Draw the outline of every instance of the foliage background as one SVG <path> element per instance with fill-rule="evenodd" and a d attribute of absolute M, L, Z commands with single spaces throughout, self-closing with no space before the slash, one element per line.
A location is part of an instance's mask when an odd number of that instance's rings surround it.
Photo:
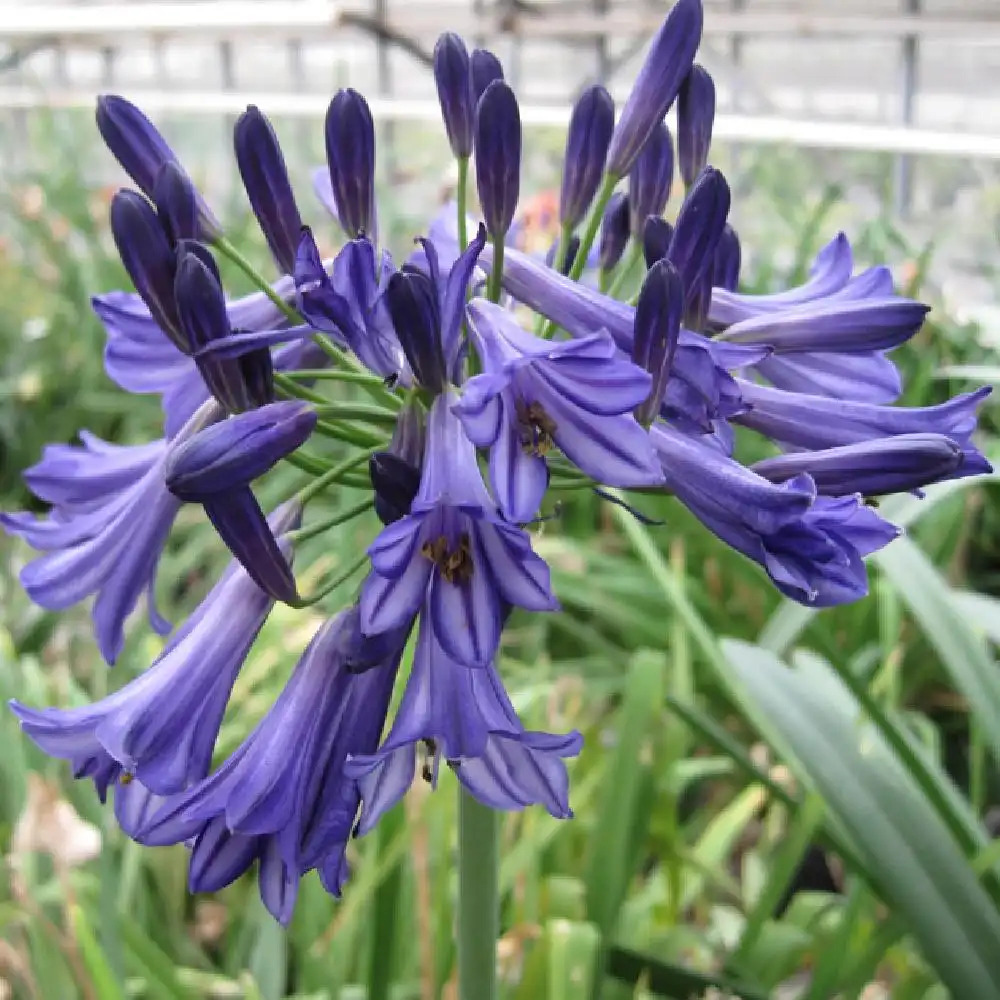
<path fill-rule="evenodd" d="M 502 969 L 505 997 L 831 997 L 978 1000 L 1000 995 L 1000 854 L 992 835 L 999 827 L 1000 682 L 994 657 L 1000 637 L 1000 508 L 993 476 L 884 502 L 908 535 L 872 562 L 870 600 L 818 615 L 781 600 L 756 568 L 722 546 L 672 500 L 641 497 L 642 512 L 665 523 L 650 528 L 590 496 L 573 495 L 539 532 L 538 547 L 554 568 L 563 614 L 515 619 L 505 639 L 503 674 L 528 726 L 582 729 L 586 748 L 572 768 L 574 820 L 559 824 L 537 809 L 507 818 L 504 828 Z M 187 897 L 184 848 L 141 850 L 118 833 L 88 784 L 74 784 L 64 765 L 43 759 L 5 712 L 0 724 L 0 998 L 284 998 L 343 1000 L 454 997 L 455 784 L 446 772 L 436 793 L 421 784 L 375 833 L 354 845 L 354 877 L 339 904 L 309 878 L 287 934 L 270 920 L 247 879 L 213 897 Z M 970 287 L 996 302 L 1000 189 L 963 162 L 921 161 L 923 203 L 905 224 L 885 210 L 893 163 L 883 156 L 812 154 L 770 147 L 719 150 L 715 159 L 733 180 L 736 225 L 748 248 L 743 285 L 761 291 L 801 280 L 815 251 L 842 227 L 856 248 L 858 263 L 890 262 L 902 287 L 936 305 L 922 334 L 896 353 L 911 405 L 932 402 L 979 381 L 1000 381 L 994 330 L 980 328 L 961 294 Z M 105 224 L 108 198 L 121 179 L 93 138 L 90 118 L 66 114 L 30 118 L 31 159 L 0 179 L 0 508 L 31 504 L 18 478 L 49 440 L 70 441 L 80 426 L 120 442 L 158 435 L 157 404 L 119 392 L 102 373 L 103 332 L 88 306 L 90 293 L 125 285 Z M 136 622 L 121 663 L 109 672 L 95 652 L 84 608 L 56 617 L 32 608 L 15 581 L 26 548 L 0 538 L 0 698 L 64 705 L 103 695 L 148 665 L 159 643 Z M 380 202 L 392 249 L 403 253 L 431 205 L 447 195 L 446 145 L 435 131 L 401 128 L 394 136 L 407 164 L 384 172 Z M 230 751 L 274 698 L 314 622 L 284 608 L 271 617 L 238 684 L 219 750 Z M 265 261 L 229 163 L 207 144 L 224 123 L 175 119 L 166 130 L 228 224 Z M 163 568 L 164 603 L 179 617 L 205 592 L 224 555 L 196 512 L 185 510 Z M 332 249 L 335 229 L 308 194 L 308 169 L 322 157 L 320 134 L 279 122 L 307 214 Z M 556 185 L 561 138 L 538 131 L 526 167 L 525 202 Z M 357 521 L 312 547 L 313 573 L 347 562 L 374 527 Z M 996 410 L 986 405 L 983 450 L 998 458 Z M 599 958 L 610 972 L 601 982 L 592 973 Z"/>

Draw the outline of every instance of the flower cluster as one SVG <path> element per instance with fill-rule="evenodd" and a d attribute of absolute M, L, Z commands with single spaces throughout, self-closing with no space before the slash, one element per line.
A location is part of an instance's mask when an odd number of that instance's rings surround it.
<path fill-rule="evenodd" d="M 145 593 L 152 627 L 170 638 L 152 666 L 110 696 L 89 706 L 58 710 L 12 705 L 29 737 L 113 798 L 121 828 L 144 845 L 188 844 L 192 891 L 219 889 L 257 862 L 261 896 L 278 920 L 290 920 L 301 876 L 314 869 L 334 895 L 348 878 L 345 849 L 403 795 L 418 770 L 433 784 L 444 761 L 471 795 L 497 810 L 541 804 L 555 817 L 571 816 L 566 759 L 580 752 L 581 736 L 526 731 L 504 689 L 497 663 L 502 629 L 515 607 L 539 613 L 559 608 L 545 561 L 533 550 L 532 531 L 550 490 L 606 487 L 671 492 L 718 538 L 759 564 L 781 592 L 815 608 L 851 601 L 867 593 L 864 557 L 898 534 L 865 499 L 988 470 L 972 439 L 983 390 L 920 410 L 894 405 L 902 387 L 888 352 L 920 330 L 927 307 L 895 293 L 886 268 L 854 272 L 850 245 L 840 234 L 820 253 L 805 285 L 767 296 L 738 292 L 740 253 L 725 177 L 708 163 L 715 102 L 713 79 L 694 60 L 701 36 L 702 0 L 678 0 L 656 37 L 620 116 L 602 86 L 584 91 L 571 114 L 560 199 L 560 236 L 546 260 L 519 251 L 511 235 L 519 197 L 522 135 L 517 101 L 496 58 L 449 33 L 435 46 L 434 70 L 447 137 L 459 169 L 458 203 L 447 206 L 400 267 L 378 242 L 374 126 L 365 98 L 351 89 L 334 96 L 325 120 L 327 161 L 314 186 L 348 237 L 334 259 L 325 261 L 299 210 L 274 129 L 254 106 L 235 123 L 234 152 L 249 201 L 280 275 L 269 283 L 236 250 L 162 136 L 137 107 L 113 95 L 99 100 L 96 122 L 109 148 L 139 190 L 120 190 L 111 204 L 111 231 L 135 290 L 94 296 L 93 307 L 107 329 L 106 371 L 123 389 L 162 397 L 165 436 L 154 443 L 121 447 L 81 432 L 81 445 L 51 445 L 25 478 L 49 514 L 7 513 L 1 523 L 42 553 L 24 569 L 21 582 L 38 605 L 58 611 L 91 596 L 97 646 L 110 664 L 122 653 L 125 621 Z M 330 594 L 364 569 L 352 600 L 323 620 L 272 708 L 227 761 L 213 759 L 222 716 L 241 667 L 274 603 L 325 608 Z M 182 503 L 198 503 L 234 557 L 217 585 L 174 633 L 153 604 L 158 561 Z M 360 561 L 313 596 L 302 596 L 292 564 L 297 545 L 373 507 L 383 526 Z M 267 515 L 252 485 L 281 461 L 309 475 L 304 486 Z M 325 521 L 302 522 L 314 499 L 336 484 L 369 488 L 365 500 Z M 774 456 L 747 468 L 732 453 L 736 424 L 773 441 Z M 244 270 L 260 290 L 242 299 L 227 299 L 216 258 L 221 256 Z M 371 401 L 339 404 L 309 382 L 357 386 Z M 467 217 L 466 177 L 473 162 L 482 224 Z M 638 269 L 644 276 L 633 304 L 611 295 Z M 675 150 L 684 196 L 670 223 L 663 216 L 674 189 Z M 383 737 L 398 674 L 406 675 L 399 708 Z M 334 462 L 322 450 L 331 438 L 348 458 Z M 664 119 L 676 102 L 674 132 Z"/>

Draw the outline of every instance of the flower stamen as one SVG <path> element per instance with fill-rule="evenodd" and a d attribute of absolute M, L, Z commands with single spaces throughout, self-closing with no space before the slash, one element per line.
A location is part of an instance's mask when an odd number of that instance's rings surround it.
<path fill-rule="evenodd" d="M 426 542 L 421 549 L 421 554 L 430 560 L 440 571 L 447 582 L 452 584 L 465 583 L 471 579 L 474 569 L 469 534 L 462 533 L 455 548 L 451 547 L 447 538 L 442 535 L 430 542 Z"/>
<path fill-rule="evenodd" d="M 516 409 L 519 426 L 519 438 L 523 449 L 526 453 L 544 457 L 553 447 L 557 425 L 538 401 L 527 404 L 522 400 L 518 400 Z"/>

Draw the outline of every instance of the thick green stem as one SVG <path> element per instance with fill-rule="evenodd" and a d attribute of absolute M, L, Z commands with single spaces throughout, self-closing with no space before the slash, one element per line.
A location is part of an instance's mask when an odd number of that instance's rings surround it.
<path fill-rule="evenodd" d="M 487 296 L 491 302 L 499 302 L 502 286 L 502 280 L 504 260 L 504 252 L 505 246 L 502 238 L 497 239 L 491 239 L 493 246 L 493 260 L 487 288 Z"/>
<path fill-rule="evenodd" d="M 459 1000 L 497 1000 L 496 951 L 499 934 L 499 900 L 498 877 L 499 865 L 497 812 L 479 802 L 460 786 L 459 793 L 459 884 L 458 933 Z"/>
<path fill-rule="evenodd" d="M 468 242 L 466 207 L 467 203 L 467 192 L 469 161 L 468 157 L 458 158 L 458 176 L 456 196 L 457 204 L 457 227 L 460 253 L 467 248 Z"/>

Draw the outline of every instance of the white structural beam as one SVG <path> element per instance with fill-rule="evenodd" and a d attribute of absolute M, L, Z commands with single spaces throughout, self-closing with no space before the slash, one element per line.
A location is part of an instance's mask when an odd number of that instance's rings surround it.
<path fill-rule="evenodd" d="M 713 136 L 722 142 L 787 144 L 804 147 L 964 157 L 1000 160 L 1000 136 L 840 121 L 814 121 L 780 117 L 721 114 L 716 117 Z M 321 119 L 330 98 L 320 95 L 173 91 L 129 91 L 129 98 L 149 113 L 238 114 L 251 102 L 267 109 L 269 115 Z M 26 87 L 0 87 L 0 108 L 92 108 L 98 93 L 72 89 L 42 90 Z M 383 120 L 440 122 L 440 109 L 437 102 L 374 97 L 369 101 L 374 117 Z M 565 126 L 570 111 L 566 107 L 528 104 L 521 107 L 522 122 L 527 126 Z"/>
<path fill-rule="evenodd" d="M 13 4 L 0 1 L 0 40 L 14 43 L 49 39 L 68 43 L 106 45 L 136 35 L 209 38 L 251 36 L 304 38 L 331 31 L 355 18 L 371 19 L 370 5 L 329 0 L 205 0 L 90 4 L 48 3 Z M 825 10 L 806 11 L 792 5 L 783 10 L 706 10 L 706 35 L 801 36 L 910 37 L 987 42 L 1000 40 L 1000 3 L 975 14 L 931 15 L 838 13 L 837 4 L 828 3 Z M 447 29 L 465 34 L 513 34 L 532 38 L 563 39 L 652 34 L 662 21 L 663 11 L 637 6 L 598 14 L 554 5 L 552 12 L 528 12 L 512 11 L 475 13 L 469 5 L 429 0 L 390 3 L 384 24 L 404 34 L 433 36 Z"/>

